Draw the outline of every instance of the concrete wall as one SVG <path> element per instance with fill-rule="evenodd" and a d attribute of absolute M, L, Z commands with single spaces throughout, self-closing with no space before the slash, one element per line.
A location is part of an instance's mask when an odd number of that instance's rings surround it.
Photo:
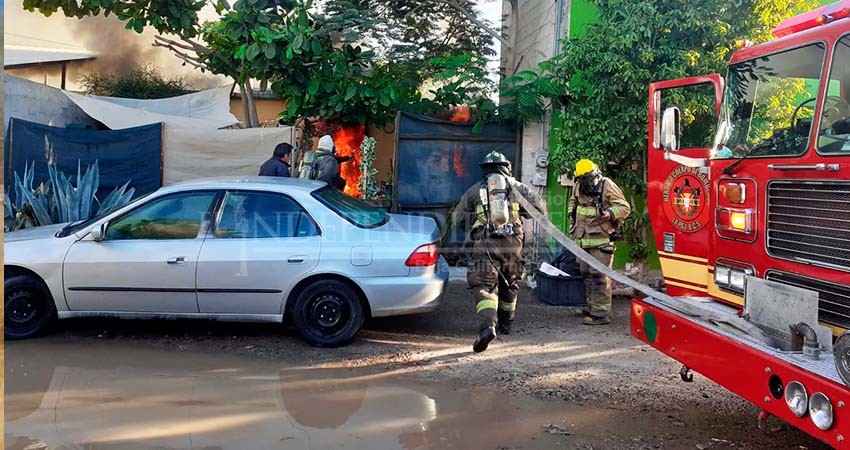
<path fill-rule="evenodd" d="M 257 98 L 255 102 L 257 106 L 257 110 L 258 118 L 261 123 L 274 123 L 280 118 L 279 114 L 284 110 L 285 106 L 282 100 Z M 230 112 L 237 117 L 240 121 L 244 123 L 244 115 L 241 100 L 238 94 L 231 97 L 230 102 Z"/>
<path fill-rule="evenodd" d="M 3 90 L 4 94 L 4 127 L 8 127 L 10 118 L 16 118 L 47 125 L 63 127 L 73 124 L 89 126 L 93 128 L 102 128 L 102 124 L 91 118 L 72 102 L 58 89 L 6 74 L 4 78 Z"/>
<path fill-rule="evenodd" d="M 555 37 L 559 3 L 555 0 L 528 0 L 516 1 L 504 0 L 503 5 L 503 33 L 507 35 L 512 44 L 512 48 L 502 48 L 501 60 L 505 78 L 524 70 L 536 71 L 539 63 L 552 57 L 555 53 L 556 44 Z M 548 115 L 541 123 L 529 123 L 521 132 L 521 146 L 522 152 L 520 172 L 522 181 L 530 184 L 535 168 L 535 151 L 549 149 L 549 120 Z M 564 36 L 568 27 L 568 13 L 570 0 L 563 0 L 563 14 L 560 36 Z"/>

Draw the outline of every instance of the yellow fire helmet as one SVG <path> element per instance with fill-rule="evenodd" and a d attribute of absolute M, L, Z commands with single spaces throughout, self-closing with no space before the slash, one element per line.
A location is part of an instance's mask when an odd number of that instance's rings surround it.
<path fill-rule="evenodd" d="M 575 167 L 574 174 L 577 177 L 584 175 L 588 173 L 592 172 L 598 168 L 595 163 L 588 159 L 583 159 L 577 162 Z"/>

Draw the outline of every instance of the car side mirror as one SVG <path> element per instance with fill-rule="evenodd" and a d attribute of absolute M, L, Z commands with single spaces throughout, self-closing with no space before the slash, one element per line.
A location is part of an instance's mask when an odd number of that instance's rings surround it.
<path fill-rule="evenodd" d="M 90 232 L 91 237 L 93 241 L 103 241 L 105 237 L 106 233 L 107 223 L 101 223 L 93 228 Z"/>
<path fill-rule="evenodd" d="M 664 110 L 661 123 L 660 136 L 660 147 L 666 151 L 678 151 L 680 148 L 680 110 L 676 107 L 669 107 Z"/>

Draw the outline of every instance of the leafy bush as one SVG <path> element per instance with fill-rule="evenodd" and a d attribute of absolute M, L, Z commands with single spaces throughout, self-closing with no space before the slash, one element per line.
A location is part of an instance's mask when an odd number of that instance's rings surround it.
<path fill-rule="evenodd" d="M 378 200 L 380 189 L 375 177 L 379 170 L 373 168 L 376 157 L 375 151 L 376 141 L 374 138 L 366 136 L 363 140 L 361 146 L 361 158 L 360 165 L 361 175 L 358 186 L 358 189 L 361 194 L 363 200 Z"/>
<path fill-rule="evenodd" d="M 152 99 L 167 98 L 182 95 L 190 92 L 184 79 L 179 77 L 167 79 L 157 69 L 151 66 L 143 66 L 134 69 L 125 75 L 91 73 L 82 77 L 81 83 L 85 92 L 92 95 L 108 96 L 113 97 L 143 99 Z"/>
<path fill-rule="evenodd" d="M 651 82 L 726 71 L 726 67 L 737 40 L 743 39 L 758 43 L 770 39 L 770 31 L 784 18 L 816 6 L 812 0 L 706 0 L 695 2 L 688 0 L 589 0 L 601 13 L 598 22 L 588 26 L 586 34 L 566 40 L 559 55 L 541 65 L 541 71 L 570 96 L 561 100 L 560 127 L 553 131 L 558 142 L 550 151 L 550 166 L 568 175 L 576 162 L 586 157 L 594 160 L 628 192 L 640 196 L 646 192 L 645 162 L 647 123 L 648 86 Z M 682 95 L 678 93 L 669 98 L 682 110 L 683 139 L 705 139 L 710 133 L 701 124 L 714 127 L 713 118 L 700 123 L 701 118 L 714 117 L 713 98 L 708 102 L 698 95 Z M 633 260 L 638 261 L 647 257 L 648 219 L 647 210 L 634 211 L 620 230 L 630 247 Z"/>
<path fill-rule="evenodd" d="M 646 146 L 648 84 L 654 81 L 680 78 L 717 72 L 723 73 L 738 39 L 763 42 L 771 37 L 770 32 L 779 22 L 799 11 L 807 10 L 817 5 L 811 0 L 705 0 L 698 2 L 687 0 L 590 0 L 601 12 L 598 23 L 589 25 L 585 35 L 565 41 L 562 53 L 547 64 L 552 74 L 569 92 L 570 100 L 561 111 L 562 127 L 555 132 L 561 144 L 550 153 L 550 164 L 566 173 L 581 158 L 591 158 L 617 176 L 625 189 L 640 195 L 645 189 L 643 160 Z M 684 124 L 703 113 L 704 106 L 696 101 L 683 101 L 680 105 Z"/>

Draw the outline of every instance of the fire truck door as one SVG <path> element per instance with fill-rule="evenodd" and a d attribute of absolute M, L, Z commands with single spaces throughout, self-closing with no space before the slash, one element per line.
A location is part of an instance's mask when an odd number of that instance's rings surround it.
<path fill-rule="evenodd" d="M 703 76 L 654 83 L 650 85 L 649 100 L 648 154 L 647 158 L 648 176 L 648 209 L 666 283 L 671 295 L 707 295 L 709 281 L 709 247 L 714 231 L 713 217 L 715 192 L 711 185 L 708 163 L 722 98 L 723 80 L 719 74 Z M 670 106 L 680 109 L 680 149 L 674 153 L 691 159 L 688 165 L 670 159 L 660 145 L 660 127 L 663 111 Z"/>

